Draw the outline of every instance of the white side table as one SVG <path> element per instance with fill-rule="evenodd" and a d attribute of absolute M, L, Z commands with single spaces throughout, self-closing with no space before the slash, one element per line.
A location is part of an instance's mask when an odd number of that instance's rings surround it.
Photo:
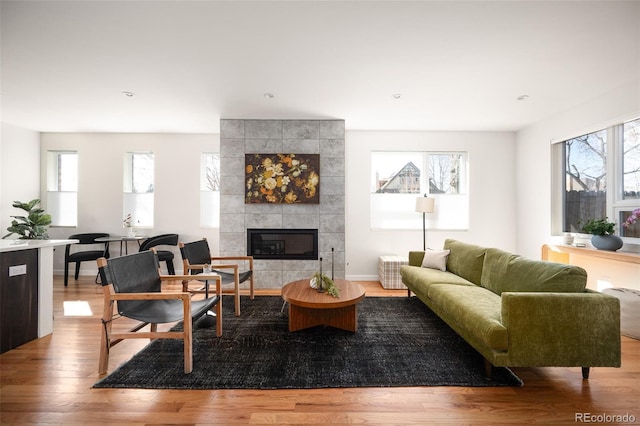
<path fill-rule="evenodd" d="M 408 264 L 408 260 L 406 257 L 394 255 L 384 255 L 379 257 L 379 263 L 378 270 L 379 280 L 384 289 L 408 289 L 402 282 L 400 274 L 400 266 Z"/>

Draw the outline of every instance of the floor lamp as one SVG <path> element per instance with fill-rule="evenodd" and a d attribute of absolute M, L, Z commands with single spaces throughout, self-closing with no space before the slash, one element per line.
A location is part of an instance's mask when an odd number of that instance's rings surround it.
<path fill-rule="evenodd" d="M 433 213 L 435 205 L 435 198 L 428 198 L 426 193 L 424 196 L 416 198 L 416 207 L 415 211 L 423 213 L 423 250 L 426 251 L 426 213 Z"/>

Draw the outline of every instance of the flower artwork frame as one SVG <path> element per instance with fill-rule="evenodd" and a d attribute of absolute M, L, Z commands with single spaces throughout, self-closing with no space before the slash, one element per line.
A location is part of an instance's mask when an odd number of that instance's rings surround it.
<path fill-rule="evenodd" d="M 320 154 L 245 154 L 245 204 L 265 203 L 270 204 L 319 204 L 320 174 Z"/>

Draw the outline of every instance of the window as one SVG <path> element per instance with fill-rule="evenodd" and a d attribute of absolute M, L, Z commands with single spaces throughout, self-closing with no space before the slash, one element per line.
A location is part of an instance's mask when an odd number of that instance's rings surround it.
<path fill-rule="evenodd" d="M 415 198 L 426 193 L 436 199 L 436 212 L 427 215 L 429 229 L 442 229 L 459 230 L 468 229 L 467 153 L 461 152 L 371 152 L 371 229 L 422 229 L 422 215 L 415 212 Z"/>
<path fill-rule="evenodd" d="M 212 228 L 219 227 L 220 205 L 220 158 L 218 154 L 212 153 L 204 153 L 201 155 L 200 192 L 200 222 L 202 227 L 208 227 Z"/>
<path fill-rule="evenodd" d="M 52 226 L 77 226 L 77 201 L 78 179 L 78 154 L 74 151 L 47 151 L 47 209 L 52 217 Z"/>
<path fill-rule="evenodd" d="M 617 206 L 618 218 L 618 223 L 623 224 L 632 214 L 633 210 L 640 207 L 640 118 L 623 124 L 622 163 L 622 202 Z M 635 223 L 620 227 L 620 236 L 631 238 L 640 238 L 640 221 L 636 220 Z"/>
<path fill-rule="evenodd" d="M 579 232 L 582 223 L 589 219 L 606 217 L 606 176 L 607 164 L 606 159 L 607 155 L 606 130 L 600 131 L 581 136 L 564 142 L 565 183 L 564 192 L 564 213 L 563 232 Z"/>
<path fill-rule="evenodd" d="M 616 222 L 616 234 L 626 238 L 640 238 L 640 222 L 627 227 L 622 225 L 635 209 L 640 208 L 640 119 L 637 119 L 615 125 L 585 135 L 562 141 L 554 146 L 553 151 L 556 167 L 561 167 L 562 171 L 554 180 L 554 186 L 561 189 L 559 194 L 554 194 L 554 218 L 561 217 L 560 225 L 554 220 L 553 228 L 555 233 L 564 232 L 580 233 L 584 223 L 591 219 L 607 218 Z"/>
<path fill-rule="evenodd" d="M 125 154 L 124 169 L 124 202 L 123 219 L 130 214 L 132 218 L 133 227 L 153 227 L 154 199 L 154 158 L 153 153 L 147 152 L 130 152 Z"/>

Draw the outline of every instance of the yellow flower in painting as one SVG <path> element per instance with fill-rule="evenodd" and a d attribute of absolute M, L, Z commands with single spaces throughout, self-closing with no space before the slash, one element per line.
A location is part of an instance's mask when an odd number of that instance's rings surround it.
<path fill-rule="evenodd" d="M 272 159 L 268 157 L 267 157 L 263 160 L 262 164 L 265 168 L 273 166 L 272 165 Z"/>
<path fill-rule="evenodd" d="M 250 164 L 246 166 L 246 173 L 248 174 L 253 172 L 253 166 Z"/>
<path fill-rule="evenodd" d="M 275 203 L 277 202 L 277 198 L 275 196 L 271 195 L 266 195 L 266 197 L 267 201 L 271 203 Z"/>
<path fill-rule="evenodd" d="M 285 198 L 284 199 L 286 203 L 295 203 L 297 199 L 297 198 L 296 194 L 291 191 L 285 196 Z"/>
<path fill-rule="evenodd" d="M 266 180 L 271 179 L 274 174 L 273 170 L 266 170 L 263 175 Z"/>
<path fill-rule="evenodd" d="M 317 186 L 317 185 L 319 181 L 319 177 L 317 173 L 313 172 L 312 171 L 309 175 L 309 184 L 314 185 L 312 186 Z"/>
<path fill-rule="evenodd" d="M 270 177 L 265 180 L 264 185 L 268 190 L 271 190 L 275 188 L 277 184 L 276 179 Z"/>
<path fill-rule="evenodd" d="M 282 187 L 283 185 L 283 178 L 282 176 L 278 176 L 276 179 L 276 186 L 278 187 Z"/>

